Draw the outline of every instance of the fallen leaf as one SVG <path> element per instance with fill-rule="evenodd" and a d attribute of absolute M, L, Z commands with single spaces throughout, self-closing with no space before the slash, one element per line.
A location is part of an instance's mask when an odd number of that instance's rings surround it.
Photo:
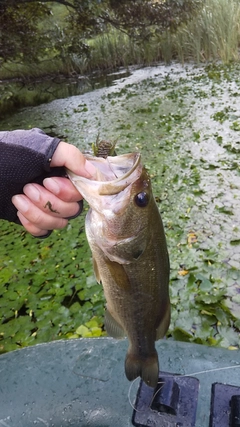
<path fill-rule="evenodd" d="M 189 272 L 190 271 L 186 270 L 183 269 L 178 271 L 178 275 L 183 276 L 187 275 Z"/>
<path fill-rule="evenodd" d="M 197 242 L 197 235 L 193 232 L 192 231 L 188 233 L 187 238 L 188 246 L 191 247 L 192 247 L 192 244 Z"/>

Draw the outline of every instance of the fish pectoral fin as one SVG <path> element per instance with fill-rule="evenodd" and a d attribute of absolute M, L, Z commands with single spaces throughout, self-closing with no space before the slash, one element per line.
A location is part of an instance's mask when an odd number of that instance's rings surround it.
<path fill-rule="evenodd" d="M 156 340 L 158 340 L 164 337 L 169 327 L 170 321 L 170 304 L 168 303 L 164 317 L 162 318 L 158 327 L 157 326 L 156 335 Z"/>
<path fill-rule="evenodd" d="M 126 291 L 130 290 L 131 289 L 131 285 L 127 274 L 125 270 L 123 265 L 118 263 L 114 261 L 112 261 L 107 258 L 105 258 L 105 264 L 107 265 L 109 272 L 111 275 L 113 280 L 118 287 Z"/>
<path fill-rule="evenodd" d="M 108 334 L 114 338 L 124 338 L 126 335 L 123 329 L 119 324 L 113 317 L 107 309 L 106 308 L 105 315 L 105 328 Z"/>
<path fill-rule="evenodd" d="M 108 260 L 110 259 L 106 257 L 105 256 L 104 261 L 113 280 L 118 287 L 126 291 L 130 290 L 131 289 L 131 285 L 128 277 L 123 265 L 118 263 L 114 261 Z M 104 281 L 101 277 L 96 260 L 93 257 L 93 265 L 95 277 L 98 283 L 104 283 Z"/>
<path fill-rule="evenodd" d="M 98 283 L 101 283 L 101 279 L 97 264 L 96 260 L 93 258 L 93 267 L 96 280 Z"/>

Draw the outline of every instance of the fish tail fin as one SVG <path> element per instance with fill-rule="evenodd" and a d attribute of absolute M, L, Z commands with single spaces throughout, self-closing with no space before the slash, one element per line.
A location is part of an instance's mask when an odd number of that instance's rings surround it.
<path fill-rule="evenodd" d="M 125 372 L 126 376 L 129 381 L 134 381 L 132 380 L 136 379 L 139 375 L 145 383 L 149 386 L 155 388 L 158 382 L 159 368 L 158 356 L 156 350 L 154 353 L 146 357 L 142 357 L 138 355 L 128 352 L 126 357 L 125 364 Z"/>

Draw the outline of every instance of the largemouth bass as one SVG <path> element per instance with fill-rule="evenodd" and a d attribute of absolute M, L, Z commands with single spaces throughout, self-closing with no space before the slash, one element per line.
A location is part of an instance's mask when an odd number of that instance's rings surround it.
<path fill-rule="evenodd" d="M 109 335 L 117 338 L 127 336 L 129 341 L 129 346 L 125 362 L 125 374 L 130 381 L 140 376 L 146 384 L 152 387 L 157 386 L 159 367 L 158 356 L 155 346 L 155 340 L 164 337 L 169 325 L 170 317 L 170 307 L 168 286 L 169 282 L 169 259 L 162 221 L 152 192 L 150 178 L 146 170 L 141 163 L 141 157 L 139 153 L 132 153 L 104 159 L 87 155 L 87 159 L 97 168 L 96 177 L 92 180 L 78 176 L 68 171 L 69 177 L 78 190 L 90 205 L 86 218 L 86 234 L 92 252 L 95 275 L 98 282 L 102 283 L 107 304 L 105 315 L 105 327 Z"/>

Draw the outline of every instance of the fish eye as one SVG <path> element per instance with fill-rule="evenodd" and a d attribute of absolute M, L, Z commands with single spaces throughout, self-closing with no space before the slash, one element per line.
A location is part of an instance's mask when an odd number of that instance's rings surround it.
<path fill-rule="evenodd" d="M 139 207 L 145 207 L 147 206 L 149 201 L 149 197 L 147 193 L 145 192 L 141 192 L 136 195 L 134 200 L 135 200 L 136 205 Z"/>

